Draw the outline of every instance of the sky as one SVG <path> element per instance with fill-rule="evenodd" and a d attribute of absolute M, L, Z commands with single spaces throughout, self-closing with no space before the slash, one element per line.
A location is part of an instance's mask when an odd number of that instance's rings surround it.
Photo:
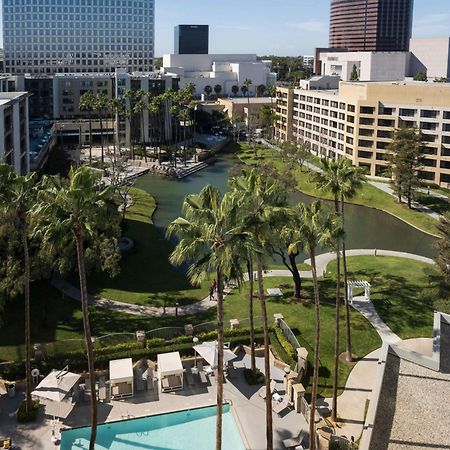
<path fill-rule="evenodd" d="M 247 53 L 285 55 L 295 56 L 300 55 L 312 55 L 314 47 L 324 47 L 328 46 L 329 0 L 156 0 L 155 56 L 173 52 L 173 29 L 178 24 L 210 24 L 210 53 Z M 450 37 L 450 0 L 415 0 L 413 37 L 427 38 L 438 37 Z"/>

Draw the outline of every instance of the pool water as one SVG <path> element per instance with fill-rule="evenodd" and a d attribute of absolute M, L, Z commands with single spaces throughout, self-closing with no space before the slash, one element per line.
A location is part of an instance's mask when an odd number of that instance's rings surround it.
<path fill-rule="evenodd" d="M 216 406 L 154 416 L 111 423 L 98 426 L 96 445 L 96 450 L 133 450 L 137 449 L 148 450 L 210 450 L 215 448 L 216 412 Z M 229 405 L 224 405 L 223 424 L 223 450 L 245 450 L 244 446 Z M 83 450 L 89 448 L 90 427 L 63 431 L 60 450 Z"/>

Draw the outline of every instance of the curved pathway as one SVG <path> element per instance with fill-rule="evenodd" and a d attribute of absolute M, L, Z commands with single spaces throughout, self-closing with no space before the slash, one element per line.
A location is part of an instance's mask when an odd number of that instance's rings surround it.
<path fill-rule="evenodd" d="M 132 304 L 118 301 L 101 298 L 89 295 L 89 304 L 93 306 L 109 309 L 117 312 L 151 317 L 172 316 L 178 315 L 181 316 L 198 314 L 216 306 L 216 302 L 209 300 L 209 296 L 201 301 L 192 304 L 176 307 L 171 306 L 163 307 L 156 307 Z M 346 251 L 347 256 L 390 256 L 411 259 L 430 264 L 435 264 L 434 260 L 421 256 L 408 253 L 383 250 L 369 249 L 358 249 Z M 55 276 L 52 281 L 53 286 L 69 297 L 81 302 L 81 294 L 79 289 L 67 281 Z M 328 264 L 336 258 L 336 253 L 327 253 L 316 256 L 316 262 L 317 272 L 319 276 L 325 275 Z M 264 277 L 291 277 L 290 271 L 286 270 L 268 270 L 264 272 Z M 312 271 L 301 271 L 300 276 L 305 279 L 312 278 Z M 306 259 L 304 263 L 311 264 L 310 259 Z M 226 290 L 227 295 L 230 290 Z"/>

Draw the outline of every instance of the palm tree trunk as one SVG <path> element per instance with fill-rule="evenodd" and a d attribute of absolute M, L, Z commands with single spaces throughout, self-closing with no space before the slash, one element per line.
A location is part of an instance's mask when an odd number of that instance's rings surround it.
<path fill-rule="evenodd" d="M 315 249 L 315 245 L 310 245 L 310 252 L 312 267 L 314 293 L 316 320 L 315 338 L 314 361 L 313 378 L 310 409 L 309 428 L 309 439 L 310 443 L 309 450 L 315 450 L 315 416 L 317 396 L 319 370 L 320 336 L 320 302 L 316 268 Z"/>
<path fill-rule="evenodd" d="M 26 359 L 26 411 L 30 413 L 32 406 L 31 389 L 31 344 L 30 321 L 30 261 L 28 243 L 26 232 L 26 224 L 22 222 L 21 229 L 21 236 L 24 255 L 24 272 L 25 280 L 24 293 L 25 325 L 25 337 Z"/>
<path fill-rule="evenodd" d="M 101 113 L 100 116 L 100 124 L 101 142 L 101 158 L 102 168 L 104 164 L 104 144 L 103 125 L 103 121 Z"/>
<path fill-rule="evenodd" d="M 90 144 L 89 151 L 89 165 L 92 166 L 92 121 L 91 112 L 89 112 L 89 146 Z"/>
<path fill-rule="evenodd" d="M 91 432 L 89 450 L 94 450 L 97 432 L 97 404 L 95 380 L 95 372 L 93 346 L 90 327 L 88 304 L 88 297 L 86 281 L 84 246 L 82 233 L 79 227 L 74 230 L 76 242 L 81 296 L 83 321 L 86 344 L 88 364 L 88 369 L 90 382 L 91 402 Z"/>
<path fill-rule="evenodd" d="M 250 258 L 247 262 L 247 267 L 249 279 L 249 315 L 250 337 L 251 361 L 251 370 L 254 375 L 256 375 L 256 366 L 255 343 L 254 316 L 254 303 L 253 299 L 254 291 L 254 281 L 253 266 L 253 262 Z"/>
<path fill-rule="evenodd" d="M 217 408 L 216 431 L 216 450 L 222 450 L 222 426 L 223 404 L 223 392 L 224 368 L 223 359 L 224 341 L 223 294 L 223 275 L 220 267 L 217 267 L 217 321 L 218 349 L 217 390 Z"/>
<path fill-rule="evenodd" d="M 259 254 L 257 258 L 258 295 L 261 302 L 261 306 L 263 322 L 264 338 L 265 379 L 266 395 L 266 426 L 267 450 L 273 450 L 273 436 L 272 413 L 272 396 L 270 388 L 270 360 L 269 355 L 270 346 L 268 326 L 268 321 L 266 305 L 264 293 L 263 280 L 263 267 L 261 257 Z"/>
<path fill-rule="evenodd" d="M 347 269 L 346 252 L 345 233 L 342 239 L 342 257 L 343 261 L 344 283 L 344 290 L 346 321 L 346 362 L 352 362 L 353 360 L 352 350 L 351 333 L 350 312 L 350 308 L 348 294 L 348 278 Z M 345 204 L 343 196 L 341 196 L 341 206 L 342 222 L 342 226 L 345 232 L 344 209 Z"/>
<path fill-rule="evenodd" d="M 340 343 L 340 287 L 341 283 L 340 262 L 340 257 L 339 253 L 340 249 L 339 243 L 338 242 L 337 251 L 337 270 L 336 293 L 335 330 L 335 344 L 334 367 L 333 387 L 332 406 L 332 420 L 335 421 L 337 420 L 337 407 L 338 377 L 339 365 Z"/>

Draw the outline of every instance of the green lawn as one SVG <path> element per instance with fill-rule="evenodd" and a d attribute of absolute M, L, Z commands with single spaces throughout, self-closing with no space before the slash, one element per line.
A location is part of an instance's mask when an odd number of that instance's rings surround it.
<path fill-rule="evenodd" d="M 386 193 L 367 183 L 364 183 L 363 187 L 355 198 L 351 200 L 352 203 L 369 206 L 387 211 L 422 230 L 433 234 L 437 234 L 436 224 L 436 220 L 416 210 L 409 210 L 405 205 L 397 203 L 394 197 Z M 249 165 L 254 165 L 260 162 L 271 162 L 277 167 L 281 167 L 285 164 L 278 152 L 275 151 L 262 145 L 256 145 L 253 147 L 246 143 L 232 143 L 237 149 L 238 155 L 242 162 Z M 310 196 L 319 197 L 331 200 L 330 195 L 317 190 L 316 186 L 311 180 L 311 173 L 305 168 L 300 168 L 295 171 L 295 176 L 299 190 Z"/>
<path fill-rule="evenodd" d="M 385 257 L 365 256 L 361 257 L 352 257 L 348 258 L 349 279 L 366 279 L 372 284 L 372 300 L 380 316 L 391 329 L 403 339 L 419 337 L 432 337 L 433 325 L 433 306 L 432 301 L 426 292 L 430 285 L 429 277 L 437 274 L 437 269 L 433 266 L 413 260 Z M 335 261 L 327 267 L 334 273 L 335 269 Z"/>
<path fill-rule="evenodd" d="M 32 342 L 45 344 L 57 342 L 66 349 L 73 349 L 78 348 L 82 345 L 83 333 L 81 306 L 79 302 L 63 296 L 47 282 L 33 284 L 31 290 L 31 328 Z M 90 317 L 92 334 L 97 337 L 115 333 L 134 333 L 138 330 L 150 330 L 162 327 L 173 326 L 182 326 L 186 323 L 198 324 L 214 320 L 215 316 L 214 310 L 193 316 L 178 317 L 150 318 L 134 315 L 123 314 L 100 308 L 90 307 Z M 24 316 L 23 299 L 19 298 L 7 304 L 5 325 L 0 330 L 0 361 L 17 360 L 24 356 Z"/>
<path fill-rule="evenodd" d="M 139 189 L 132 189 L 133 204 L 127 213 L 124 228 L 124 235 L 133 239 L 135 248 L 130 252 L 123 255 L 120 266 L 121 270 L 118 276 L 112 280 L 107 274 L 96 273 L 88 279 L 88 289 L 90 293 L 105 298 L 129 303 L 145 305 L 167 305 L 192 303 L 204 298 L 208 295 L 208 285 L 207 281 L 201 288 L 191 286 L 182 270 L 174 268 L 167 260 L 171 251 L 171 246 L 168 242 L 153 225 L 152 218 L 156 206 L 155 201 L 151 195 Z"/>
<path fill-rule="evenodd" d="M 282 312 L 288 325 L 292 328 L 300 343 L 309 350 L 309 359 L 312 364 L 315 329 L 315 315 L 313 303 L 303 304 L 292 301 L 293 283 L 291 278 L 279 278 L 275 277 L 264 279 L 264 287 L 267 288 L 283 286 L 282 290 L 284 294 L 283 298 L 267 297 L 267 303 L 269 319 L 273 324 L 273 314 Z M 334 332 L 335 314 L 334 283 L 332 279 L 320 281 L 322 307 L 321 312 L 322 331 L 321 336 L 321 351 L 320 384 L 319 393 L 323 396 L 330 396 L 332 392 L 332 378 L 334 347 Z M 354 343 L 354 353 L 361 357 L 367 354 L 381 345 L 381 341 L 378 335 L 367 321 L 358 313 L 352 310 L 351 314 L 352 326 L 352 335 Z M 226 320 L 243 317 L 248 317 L 248 301 L 246 297 L 246 284 L 241 292 L 235 291 L 225 299 L 225 316 Z M 351 368 L 341 363 L 339 374 L 339 387 L 343 388 Z M 312 282 L 304 281 L 303 285 L 308 298 L 312 297 Z M 259 304 L 255 302 L 255 315 L 261 315 Z M 344 337 L 344 310 L 342 313 L 341 332 Z M 341 339 L 341 350 L 345 352 L 345 341 Z M 284 288 L 286 284 L 291 285 L 291 289 Z"/>

